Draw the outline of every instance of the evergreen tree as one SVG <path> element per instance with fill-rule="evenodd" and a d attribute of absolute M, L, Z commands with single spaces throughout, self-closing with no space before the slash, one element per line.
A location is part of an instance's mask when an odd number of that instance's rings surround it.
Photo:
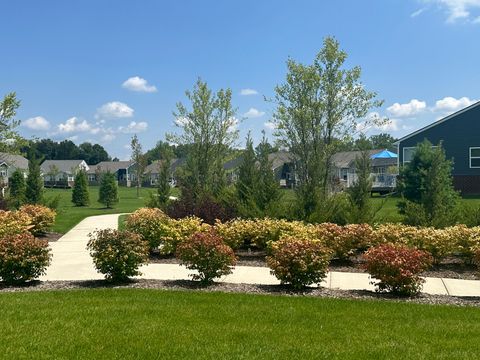
<path fill-rule="evenodd" d="M 171 166 L 171 156 L 166 156 L 160 163 L 158 183 L 157 184 L 157 204 L 160 209 L 165 209 L 169 201 L 170 194 L 171 190 L 170 182 Z"/>
<path fill-rule="evenodd" d="M 102 174 L 99 191 L 99 197 L 98 202 L 104 205 L 108 208 L 111 208 L 113 204 L 117 203 L 119 201 L 118 194 L 118 186 L 116 182 L 115 176 L 112 172 L 107 172 Z"/>
<path fill-rule="evenodd" d="M 9 189 L 10 199 L 12 204 L 15 208 L 19 208 L 23 204 L 25 203 L 26 199 L 26 186 L 24 174 L 18 169 L 16 169 L 9 180 Z"/>
<path fill-rule="evenodd" d="M 32 150 L 28 165 L 29 171 L 26 182 L 26 199 L 27 203 L 34 204 L 42 203 L 44 190 L 43 185 L 43 180 L 41 176 L 41 173 L 39 161 L 35 156 Z"/>
<path fill-rule="evenodd" d="M 269 150 L 270 146 L 263 130 L 263 137 L 261 142 L 258 147 L 257 160 L 258 158 L 258 181 L 256 185 L 256 203 L 260 210 L 264 212 L 268 210 L 274 202 L 278 200 L 280 196 L 280 191 L 278 182 L 275 177 L 272 166 L 272 163 L 269 159 Z"/>
<path fill-rule="evenodd" d="M 238 207 L 241 214 L 246 217 L 254 217 L 259 215 L 258 207 L 255 200 L 255 194 L 258 177 L 258 173 L 256 165 L 256 157 L 251 136 L 249 131 L 246 141 L 246 148 L 243 154 L 243 159 L 238 171 L 238 179 L 235 184 L 236 195 L 239 202 Z"/>
<path fill-rule="evenodd" d="M 350 211 L 350 222 L 355 223 L 371 223 L 373 220 L 373 215 L 371 200 L 372 181 L 371 178 L 371 159 L 368 150 L 363 150 L 355 160 L 355 168 L 356 180 L 347 190 L 351 206 Z"/>
<path fill-rule="evenodd" d="M 72 192 L 72 202 L 77 206 L 88 206 L 90 201 L 89 200 L 89 195 L 87 177 L 85 171 L 78 171 L 75 177 L 74 186 Z"/>
<path fill-rule="evenodd" d="M 403 198 L 399 205 L 401 211 L 405 216 L 405 222 L 412 225 L 444 227 L 455 223 L 459 201 L 459 194 L 453 189 L 453 179 L 451 174 L 452 168 L 452 162 L 446 159 L 445 153 L 441 145 L 434 147 L 429 141 L 425 141 L 417 145 L 411 161 L 403 166 L 400 171 L 398 185 L 398 189 Z"/>

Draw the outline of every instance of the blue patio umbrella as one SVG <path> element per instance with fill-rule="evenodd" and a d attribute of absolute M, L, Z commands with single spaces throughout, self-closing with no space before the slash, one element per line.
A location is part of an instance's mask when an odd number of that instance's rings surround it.
<path fill-rule="evenodd" d="M 371 155 L 371 159 L 392 158 L 396 158 L 398 157 L 397 154 L 387 150 L 387 149 L 384 150 L 378 153 Z"/>

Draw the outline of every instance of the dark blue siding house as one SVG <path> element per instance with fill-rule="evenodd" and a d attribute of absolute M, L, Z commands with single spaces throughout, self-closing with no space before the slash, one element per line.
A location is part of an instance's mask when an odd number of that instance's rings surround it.
<path fill-rule="evenodd" d="M 398 157 L 400 166 L 410 161 L 416 145 L 426 139 L 430 141 L 434 146 L 441 142 L 446 154 L 447 158 L 453 160 L 453 174 L 455 188 L 465 194 L 480 194 L 480 101 L 472 105 L 408 135 L 398 140 L 397 144 L 398 148 Z"/>

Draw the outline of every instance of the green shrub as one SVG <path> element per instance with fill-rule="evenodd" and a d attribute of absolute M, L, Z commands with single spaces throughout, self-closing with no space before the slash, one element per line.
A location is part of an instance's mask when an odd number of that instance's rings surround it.
<path fill-rule="evenodd" d="M 88 206 L 90 201 L 88 187 L 87 176 L 85 171 L 78 171 L 75 177 L 74 186 L 72 190 L 72 203 L 76 206 Z"/>
<path fill-rule="evenodd" d="M 28 215 L 31 219 L 31 224 L 32 226 L 29 230 L 32 234 L 36 236 L 44 234 L 53 226 L 55 222 L 56 212 L 47 207 L 40 205 L 24 205 L 18 210 L 21 212 Z"/>
<path fill-rule="evenodd" d="M 291 284 L 296 290 L 312 284 L 320 284 L 322 280 L 326 277 L 331 253 L 320 240 L 310 240 L 302 238 L 286 237 L 278 241 L 271 244 L 271 255 L 267 256 L 267 265 L 271 268 L 271 273 L 277 277 L 283 284 Z"/>
<path fill-rule="evenodd" d="M 100 184 L 99 193 L 99 197 L 98 202 L 104 205 L 108 208 L 110 208 L 119 201 L 118 194 L 118 186 L 114 174 L 110 172 L 105 172 L 107 173 L 102 174 Z"/>
<path fill-rule="evenodd" d="M 417 293 L 421 290 L 424 280 L 419 275 L 431 266 L 433 261 L 432 257 L 428 252 L 409 247 L 404 245 L 386 244 L 382 244 L 368 250 L 364 255 L 366 262 L 364 267 L 372 277 L 379 280 L 376 285 L 379 292 L 387 291 L 403 295 L 413 295 Z"/>
<path fill-rule="evenodd" d="M 26 184 L 24 174 L 18 169 L 16 169 L 9 180 L 9 193 L 10 199 L 14 208 L 18 208 L 25 203 L 26 199 Z"/>
<path fill-rule="evenodd" d="M 11 284 L 22 283 L 28 281 L 33 280 L 46 273 L 46 269 L 50 262 L 51 256 L 47 241 L 34 238 L 32 234 L 26 232 L 18 234 L 10 235 L 0 238 L 0 278 L 6 283 Z"/>
<path fill-rule="evenodd" d="M 137 270 L 141 265 L 147 263 L 149 250 L 147 244 L 139 235 L 129 231 L 121 231 L 110 229 L 106 229 L 97 231 L 89 235 L 90 239 L 87 245 L 87 248 L 92 256 L 95 267 L 100 273 L 104 274 L 106 279 L 113 282 L 119 282 L 127 280 L 129 277 L 142 274 Z"/>
<path fill-rule="evenodd" d="M 232 273 L 231 267 L 235 265 L 236 259 L 233 250 L 227 245 L 223 243 L 222 238 L 213 230 L 206 232 L 198 232 L 193 234 L 188 241 L 179 243 L 176 250 L 176 255 L 183 265 L 192 270 L 196 270 L 199 274 L 191 274 L 193 280 L 198 280 L 203 284 L 209 284 L 213 282 L 213 279 Z"/>

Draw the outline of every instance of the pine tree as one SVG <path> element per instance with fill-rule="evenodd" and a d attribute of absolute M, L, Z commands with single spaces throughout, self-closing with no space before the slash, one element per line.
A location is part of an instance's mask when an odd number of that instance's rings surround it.
<path fill-rule="evenodd" d="M 246 217 L 252 217 L 259 216 L 259 210 L 255 200 L 255 194 L 258 177 L 258 172 L 256 166 L 256 157 L 251 136 L 249 131 L 246 141 L 246 148 L 243 154 L 243 159 L 238 171 L 238 179 L 235 184 L 236 195 L 239 203 L 238 206 L 239 212 Z"/>
<path fill-rule="evenodd" d="M 26 199 L 27 203 L 34 204 L 42 203 L 44 190 L 43 185 L 43 181 L 41 175 L 39 160 L 34 156 L 32 151 L 29 161 L 29 171 L 26 182 Z"/>
<path fill-rule="evenodd" d="M 269 159 L 269 149 L 270 147 L 264 131 L 263 132 L 263 137 L 261 142 L 258 147 L 257 160 L 258 158 L 258 182 L 256 186 L 256 204 L 263 212 L 267 211 L 275 201 L 279 200 L 280 194 L 279 186 L 272 168 L 272 163 Z"/>
<path fill-rule="evenodd" d="M 12 204 L 15 208 L 19 208 L 23 204 L 25 203 L 26 199 L 26 186 L 24 174 L 17 168 L 13 173 L 9 181 L 9 189 L 10 197 Z"/>
<path fill-rule="evenodd" d="M 111 208 L 113 204 L 117 203 L 119 201 L 118 196 L 118 187 L 115 179 L 115 175 L 111 172 L 107 172 L 102 174 L 99 192 L 99 197 L 98 202 L 104 205 L 108 208 Z"/>
<path fill-rule="evenodd" d="M 372 188 L 371 171 L 371 159 L 368 150 L 362 150 L 359 156 L 355 160 L 355 168 L 356 180 L 347 190 L 351 206 L 350 211 L 350 221 L 353 223 L 372 223 L 374 215 L 371 202 L 371 192 Z"/>
<path fill-rule="evenodd" d="M 72 192 L 72 202 L 77 206 L 89 206 L 89 193 L 88 188 L 87 177 L 85 171 L 78 171 L 75 177 L 74 186 Z"/>
<path fill-rule="evenodd" d="M 417 145 L 412 160 L 401 168 L 397 186 L 399 191 L 403 198 L 399 205 L 401 211 L 405 216 L 405 222 L 411 225 L 429 226 L 442 227 L 454 224 L 456 219 L 459 201 L 459 194 L 454 190 L 452 174 L 452 162 L 446 159 L 445 152 L 440 144 L 434 147 L 431 143 L 426 140 Z"/>

